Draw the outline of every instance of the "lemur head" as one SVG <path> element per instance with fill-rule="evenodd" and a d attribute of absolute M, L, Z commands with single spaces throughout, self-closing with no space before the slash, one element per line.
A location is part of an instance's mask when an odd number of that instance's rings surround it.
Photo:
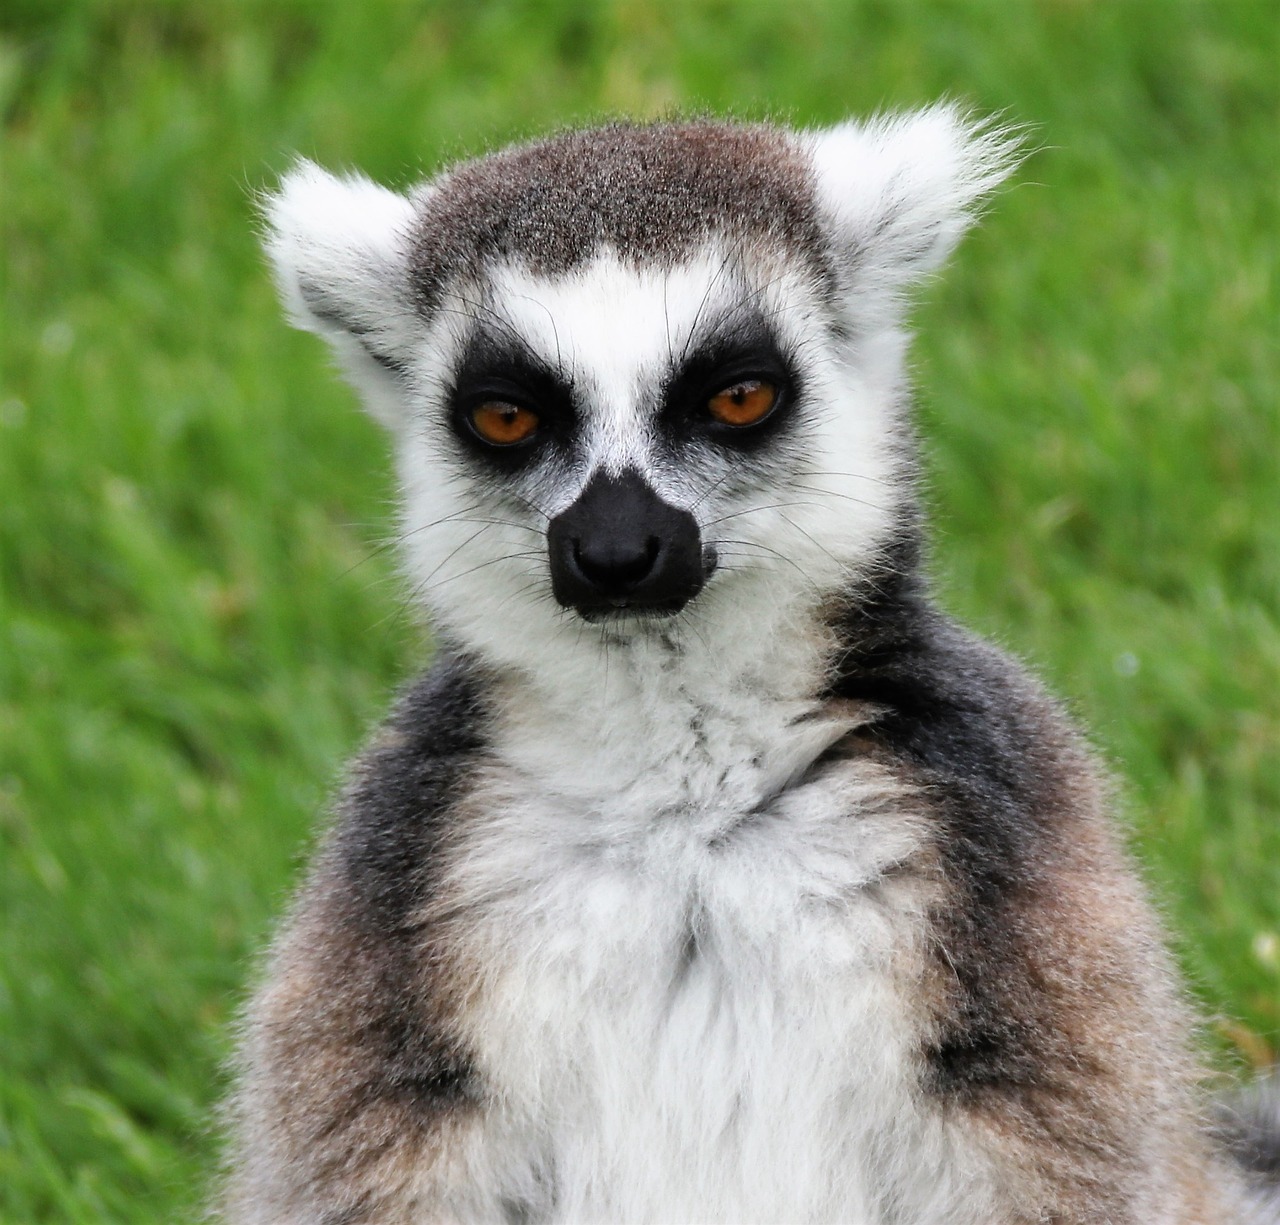
<path fill-rule="evenodd" d="M 686 630 L 706 643 L 717 633 L 795 623 L 870 569 L 911 511 L 912 445 L 904 416 L 903 317 L 909 289 L 940 265 L 1010 161 L 1010 141 L 947 106 L 809 133 L 705 121 L 575 131 L 463 164 L 406 195 L 300 163 L 266 202 L 269 252 L 294 322 L 327 338 L 371 412 L 393 431 L 404 492 L 403 531 L 411 580 L 445 635 L 497 662 L 521 662 L 555 642 L 623 641 Z"/>

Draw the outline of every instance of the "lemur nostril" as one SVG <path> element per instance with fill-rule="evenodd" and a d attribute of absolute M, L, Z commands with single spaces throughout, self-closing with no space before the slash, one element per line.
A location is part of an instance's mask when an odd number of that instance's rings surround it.
<path fill-rule="evenodd" d="M 661 541 L 656 537 L 650 537 L 640 549 L 635 543 L 608 539 L 584 544 L 582 540 L 574 541 L 574 562 L 584 577 L 601 588 L 625 587 L 640 582 L 651 572 L 661 552 Z"/>

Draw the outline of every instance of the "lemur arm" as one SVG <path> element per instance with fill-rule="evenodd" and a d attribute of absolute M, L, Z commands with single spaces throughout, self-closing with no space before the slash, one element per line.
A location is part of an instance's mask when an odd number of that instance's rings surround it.
<path fill-rule="evenodd" d="M 276 947 L 247 1019 L 238 1098 L 234 1101 L 239 1142 L 225 1216 L 237 1225 L 354 1225 L 359 1222 L 502 1220 L 505 1188 L 485 1150 L 485 1093 L 478 1070 L 452 1033 L 449 1013 L 462 988 L 444 969 L 447 957 L 420 912 L 431 895 L 439 848 L 454 816 L 452 807 L 477 759 L 483 714 L 468 667 L 443 652 L 430 672 L 407 692 L 386 726 L 356 764 L 333 829 Z"/>
<path fill-rule="evenodd" d="M 441 1001 L 432 998 L 427 966 L 404 961 L 408 946 L 376 938 L 351 919 L 336 879 L 314 881 L 274 953 L 272 972 L 249 1017 L 242 1092 L 237 1102 L 242 1140 L 226 1215 L 236 1225 L 322 1225 L 504 1219 L 492 1162 L 483 1159 L 485 1110 L 477 1076 L 465 1054 L 448 1039 L 437 1017 Z"/>

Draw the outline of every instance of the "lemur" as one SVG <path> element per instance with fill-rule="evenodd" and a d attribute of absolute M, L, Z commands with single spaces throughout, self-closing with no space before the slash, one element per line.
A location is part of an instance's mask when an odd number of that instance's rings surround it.
<path fill-rule="evenodd" d="M 1187 1008 L 1151 909 L 1109 814 L 1109 784 L 1063 711 L 1015 660 L 958 626 L 933 603 L 925 570 L 918 451 L 910 418 L 905 321 L 912 288 L 936 270 L 1018 155 L 1009 135 L 945 105 L 812 132 L 704 119 L 567 132 L 458 165 L 406 195 L 300 162 L 265 202 L 266 245 L 293 322 L 323 336 L 395 444 L 407 577 L 435 627 L 437 656 L 354 764 L 333 824 L 273 952 L 243 1030 L 226 1219 L 244 1225 L 406 1225 L 429 1222 L 839 1222 L 845 1225 L 1212 1225 L 1280 1220 L 1272 1190 L 1248 1177 L 1204 1117 Z"/>

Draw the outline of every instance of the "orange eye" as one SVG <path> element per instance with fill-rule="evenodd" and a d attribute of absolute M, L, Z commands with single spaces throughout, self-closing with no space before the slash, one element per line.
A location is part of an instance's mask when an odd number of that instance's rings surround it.
<path fill-rule="evenodd" d="M 539 419 L 535 413 L 517 405 L 501 401 L 488 401 L 471 411 L 470 418 L 471 425 L 480 438 L 494 446 L 508 446 L 529 440 L 538 427 Z"/>
<path fill-rule="evenodd" d="M 736 427 L 744 427 L 754 425 L 766 418 L 776 405 L 779 397 L 779 391 L 776 386 L 763 380 L 747 379 L 729 386 L 710 398 L 707 405 L 708 411 L 715 420 L 723 424 Z"/>

